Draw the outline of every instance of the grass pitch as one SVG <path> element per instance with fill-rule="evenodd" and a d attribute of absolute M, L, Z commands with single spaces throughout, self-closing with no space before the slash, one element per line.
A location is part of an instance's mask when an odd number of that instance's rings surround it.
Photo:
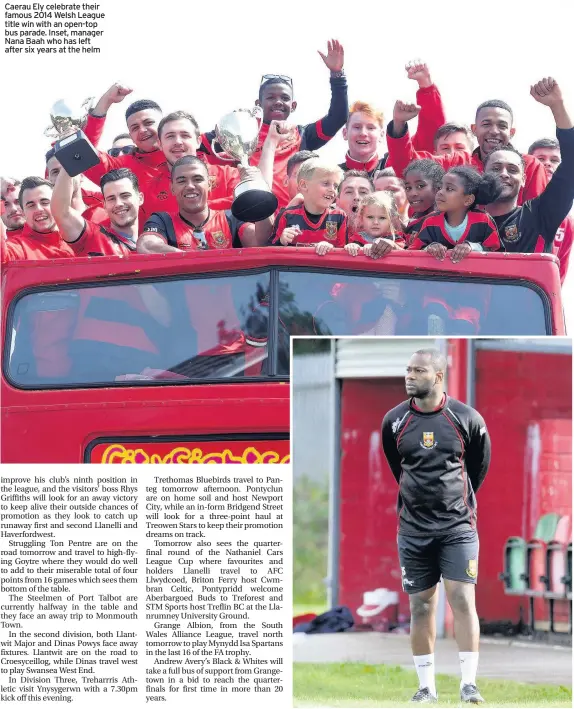
<path fill-rule="evenodd" d="M 335 709 L 341 707 L 371 707 L 376 708 L 397 707 L 413 707 L 409 700 L 418 688 L 417 672 L 390 665 L 367 665 L 356 663 L 295 663 L 293 671 L 293 706 L 298 707 L 327 707 Z M 559 685 L 529 684 L 512 681 L 482 678 L 478 677 L 478 687 L 486 702 L 484 706 L 489 709 L 497 707 L 572 707 L 572 688 Z M 436 680 L 439 702 L 433 706 L 462 706 L 459 695 L 460 677 L 438 674 Z"/>

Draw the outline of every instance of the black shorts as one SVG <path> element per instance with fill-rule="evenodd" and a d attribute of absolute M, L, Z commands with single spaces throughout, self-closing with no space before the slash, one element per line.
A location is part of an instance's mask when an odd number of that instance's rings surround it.
<path fill-rule="evenodd" d="M 419 537 L 398 535 L 397 539 L 403 590 L 409 594 L 419 593 L 433 587 L 440 581 L 441 575 L 444 579 L 477 584 L 479 542 L 477 532 L 472 530 L 436 537 Z"/>

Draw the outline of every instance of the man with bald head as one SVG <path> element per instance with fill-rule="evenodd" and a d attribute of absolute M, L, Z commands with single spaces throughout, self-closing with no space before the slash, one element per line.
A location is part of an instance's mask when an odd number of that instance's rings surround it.
<path fill-rule="evenodd" d="M 484 420 L 477 411 L 448 395 L 444 389 L 447 364 L 445 356 L 437 349 L 420 349 L 412 355 L 406 368 L 406 392 L 409 398 L 386 414 L 382 426 L 383 449 L 392 472 L 399 486 L 398 505 L 398 550 L 404 591 L 409 594 L 411 614 L 411 645 L 420 687 L 411 700 L 420 704 L 437 702 L 434 655 L 438 585 L 442 575 L 446 594 L 454 616 L 454 626 L 461 668 L 460 697 L 463 702 L 480 703 L 484 701 L 476 686 L 480 628 L 475 606 L 475 588 L 478 572 L 477 508 L 475 494 L 483 482 L 490 464 L 490 440 Z"/>

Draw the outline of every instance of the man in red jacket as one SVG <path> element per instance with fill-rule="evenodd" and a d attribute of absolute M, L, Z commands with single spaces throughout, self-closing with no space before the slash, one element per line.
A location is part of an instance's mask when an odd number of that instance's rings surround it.
<path fill-rule="evenodd" d="M 73 252 L 61 237 L 51 211 L 52 184 L 43 178 L 34 176 L 25 178 L 22 182 L 19 195 L 19 202 L 26 220 L 20 235 L 12 237 L 10 240 L 0 239 L 1 257 L 2 263 L 19 260 L 45 260 L 73 256 Z"/>
<path fill-rule="evenodd" d="M 132 154 L 124 154 L 114 157 L 105 152 L 98 151 L 100 163 L 86 171 L 85 176 L 98 186 L 102 176 L 112 169 L 129 168 L 137 177 L 142 188 L 148 179 L 156 175 L 155 168 L 166 160 L 159 146 L 157 128 L 162 116 L 162 111 L 157 102 L 145 99 L 134 102 L 126 110 L 126 121 L 129 134 L 137 150 Z M 89 114 L 84 132 L 93 145 L 97 146 L 103 131 L 108 110 L 113 104 L 122 102 L 133 90 L 123 84 L 115 83 L 104 94 Z"/>
<path fill-rule="evenodd" d="M 348 114 L 347 80 L 343 70 L 344 60 L 343 46 L 336 40 L 328 41 L 328 54 L 319 53 L 325 64 L 330 71 L 331 101 L 327 115 L 314 123 L 305 126 L 299 125 L 278 145 L 275 153 L 273 191 L 279 201 L 279 208 L 285 207 L 289 202 L 286 169 L 289 158 L 297 152 L 304 150 L 316 150 L 330 141 L 345 124 Z M 293 82 L 291 78 L 283 75 L 263 75 L 258 98 L 255 103 L 263 109 L 263 122 L 260 129 L 257 147 L 250 160 L 250 166 L 258 166 L 263 145 L 266 139 L 271 121 L 286 121 L 297 106 L 297 102 L 293 99 Z M 202 135 L 200 151 L 206 153 L 208 162 L 212 164 L 235 165 L 222 151 L 221 147 L 216 141 L 215 131 L 212 131 Z"/>
<path fill-rule="evenodd" d="M 499 100 L 490 100 L 478 105 L 475 122 L 471 127 L 479 145 L 472 154 L 466 151 L 458 151 L 452 155 L 437 156 L 427 152 L 417 152 L 410 137 L 407 122 L 420 113 L 420 107 L 415 104 L 396 101 L 393 117 L 387 128 L 387 143 L 389 151 L 389 162 L 394 168 L 398 175 L 402 176 L 404 170 L 413 159 L 432 158 L 441 164 L 445 170 L 455 166 L 470 164 L 480 172 L 484 171 L 484 162 L 487 155 L 497 149 L 509 145 L 515 131 L 513 124 L 513 112 L 509 105 Z M 534 157 L 525 154 L 525 183 L 519 195 L 519 204 L 536 197 L 543 191 L 548 181 L 543 168 Z"/>
<path fill-rule="evenodd" d="M 365 171 L 372 177 L 376 171 L 385 169 L 389 153 L 380 154 L 384 132 L 383 113 L 368 103 L 357 101 L 351 106 L 348 120 L 343 130 L 343 138 L 348 142 L 348 149 L 344 163 L 339 165 L 343 171 L 351 169 Z M 440 92 L 432 81 L 427 65 L 417 60 L 406 65 L 407 76 L 418 83 L 416 99 L 421 108 L 418 124 L 417 132 L 413 138 L 413 144 L 416 150 L 432 151 L 434 138 L 437 129 L 444 124 L 446 119 Z"/>
<path fill-rule="evenodd" d="M 171 181 L 170 170 L 177 160 L 185 155 L 196 156 L 200 138 L 200 131 L 196 119 L 190 114 L 184 111 L 176 111 L 162 118 L 157 129 L 160 147 L 165 157 L 164 162 L 157 166 L 154 176 L 142 185 L 144 201 L 140 210 L 140 222 L 142 226 L 152 213 L 160 211 L 177 211 L 177 201 L 171 189 Z M 230 166 L 207 165 L 209 176 L 209 208 L 216 210 L 230 209 L 233 200 L 234 190 L 240 180 L 238 169 Z M 205 161 L 205 157 L 202 153 L 199 157 Z"/>
<path fill-rule="evenodd" d="M 136 176 L 125 167 L 103 175 L 101 182 L 108 220 L 103 223 L 96 223 L 85 218 L 83 214 L 73 207 L 73 192 L 78 189 L 78 178 L 70 178 L 64 168 L 59 172 L 52 196 L 52 212 L 63 238 L 72 248 L 76 256 L 101 256 L 113 255 L 126 256 L 135 251 L 138 237 L 138 211 L 142 198 Z"/>

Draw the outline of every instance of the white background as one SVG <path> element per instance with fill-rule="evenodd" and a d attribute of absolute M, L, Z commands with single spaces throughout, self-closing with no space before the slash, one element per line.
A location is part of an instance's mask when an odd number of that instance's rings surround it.
<path fill-rule="evenodd" d="M 574 112 L 574 78 L 572 56 L 572 3 L 559 0 L 528 4 L 512 0 L 502 3 L 376 2 L 319 2 L 315 0 L 280 2 L 246 2 L 166 0 L 101 0 L 99 9 L 107 13 L 101 54 L 2 55 L 2 134 L 0 173 L 19 177 L 44 171 L 43 155 L 50 145 L 42 130 L 49 124 L 49 109 L 57 98 L 99 96 L 115 81 L 125 82 L 135 89 L 130 99 L 150 98 L 158 101 L 165 113 L 182 108 L 195 113 L 203 130 L 212 129 L 219 116 L 235 108 L 253 106 L 263 73 L 280 73 L 292 76 L 299 107 L 293 116 L 300 125 L 316 120 L 326 112 L 330 96 L 328 72 L 317 52 L 333 36 L 345 46 L 350 101 L 361 99 L 379 104 L 389 119 L 396 98 L 414 99 L 416 84 L 408 80 L 403 67 L 408 60 L 421 56 L 428 64 L 444 98 L 448 120 L 472 123 L 477 104 L 492 97 L 506 100 L 514 110 L 517 133 L 513 143 L 524 152 L 536 138 L 553 135 L 552 113 L 529 97 L 529 85 L 548 75 L 557 78 Z M 112 107 L 101 147 L 109 148 L 115 134 L 125 131 L 124 104 Z M 321 152 L 340 162 L 346 150 L 340 134 Z M 566 307 L 574 300 L 574 277 L 571 273 L 563 293 Z M 574 332 L 574 319 L 569 312 L 570 332 Z"/>

